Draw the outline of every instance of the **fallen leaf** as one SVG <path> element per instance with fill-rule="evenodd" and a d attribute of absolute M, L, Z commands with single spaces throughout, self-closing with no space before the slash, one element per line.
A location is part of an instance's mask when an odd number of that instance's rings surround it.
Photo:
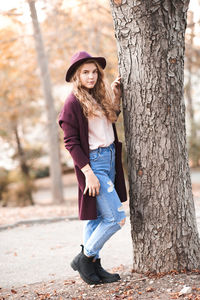
<path fill-rule="evenodd" d="M 57 291 L 55 289 L 53 292 L 54 295 L 57 295 Z"/>
<path fill-rule="evenodd" d="M 113 0 L 116 5 L 119 6 L 122 4 L 122 0 Z"/>
<path fill-rule="evenodd" d="M 171 296 L 170 299 L 179 299 L 179 293 L 170 293 Z"/>
<path fill-rule="evenodd" d="M 77 282 L 73 280 L 65 280 L 64 285 L 76 284 L 75 283 Z"/>
<path fill-rule="evenodd" d="M 126 292 L 127 296 L 129 296 L 133 294 L 133 290 L 129 290 Z"/>
<path fill-rule="evenodd" d="M 24 292 L 23 290 L 23 294 L 27 294 L 28 292 L 26 289 Z"/>
<path fill-rule="evenodd" d="M 152 287 L 148 287 L 147 289 L 146 287 L 146 292 L 153 292 L 155 289 Z"/>

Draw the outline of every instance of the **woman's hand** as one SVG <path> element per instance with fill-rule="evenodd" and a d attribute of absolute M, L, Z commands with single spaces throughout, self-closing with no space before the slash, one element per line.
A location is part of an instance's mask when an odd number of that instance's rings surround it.
<path fill-rule="evenodd" d="M 93 196 L 94 197 L 99 194 L 100 184 L 98 179 L 92 170 L 91 168 L 90 170 L 88 170 L 85 174 L 85 179 L 86 183 L 84 191 L 84 194 L 86 194 L 88 190 L 89 193 L 89 196 Z"/>
<path fill-rule="evenodd" d="M 112 82 L 111 87 L 115 96 L 116 99 L 117 97 L 117 100 L 120 100 L 121 96 L 121 77 L 119 76 Z"/>

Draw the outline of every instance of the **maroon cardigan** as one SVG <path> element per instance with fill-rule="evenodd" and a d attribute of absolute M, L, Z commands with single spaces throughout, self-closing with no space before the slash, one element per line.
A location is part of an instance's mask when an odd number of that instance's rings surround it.
<path fill-rule="evenodd" d="M 79 188 L 79 218 L 82 220 L 89 220 L 97 218 L 96 201 L 96 197 L 89 196 L 87 192 L 84 196 L 83 193 L 85 186 L 85 177 L 81 170 L 85 165 L 90 163 L 89 158 L 89 152 L 88 129 L 88 123 L 87 119 L 84 115 L 80 103 L 72 92 L 67 98 L 64 105 L 62 110 L 59 116 L 59 124 L 64 132 L 64 141 L 66 149 L 70 152 L 74 162 L 75 172 L 77 177 Z M 125 202 L 127 198 L 124 176 L 122 165 L 121 158 L 122 143 L 118 141 L 118 139 L 115 124 L 113 124 L 114 133 L 115 137 L 116 159 L 116 166 L 115 187 L 121 201 L 121 202 Z"/>

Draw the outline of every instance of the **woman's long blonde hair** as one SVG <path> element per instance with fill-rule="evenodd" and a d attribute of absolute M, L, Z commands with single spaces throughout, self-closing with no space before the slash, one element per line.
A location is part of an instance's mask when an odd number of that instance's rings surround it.
<path fill-rule="evenodd" d="M 84 63 L 93 63 L 96 65 L 98 72 L 98 78 L 96 83 L 93 89 L 89 90 L 84 89 L 81 84 L 80 77 L 81 65 L 76 71 L 70 80 L 73 84 L 73 91 L 75 95 L 79 101 L 82 107 L 84 115 L 88 118 L 98 116 L 101 111 L 111 122 L 115 122 L 117 119 L 116 109 L 116 105 L 113 100 L 113 96 L 110 88 L 106 84 L 104 80 L 104 74 L 103 70 L 99 64 L 94 60 L 88 60 Z"/>

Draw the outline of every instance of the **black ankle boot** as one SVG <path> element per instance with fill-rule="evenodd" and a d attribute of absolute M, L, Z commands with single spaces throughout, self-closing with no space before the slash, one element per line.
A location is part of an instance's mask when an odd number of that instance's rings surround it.
<path fill-rule="evenodd" d="M 83 252 L 83 246 L 82 249 L 81 253 L 78 254 L 71 263 L 71 267 L 76 271 L 78 271 L 81 277 L 86 283 L 91 284 L 100 284 L 101 282 L 101 280 L 95 271 L 95 266 L 93 261 L 94 257 L 87 257 Z"/>
<path fill-rule="evenodd" d="M 76 256 L 75 257 L 71 263 L 71 266 L 74 270 L 74 268 L 78 263 L 79 257 L 80 259 L 81 254 L 83 254 L 84 248 L 84 247 L 81 243 L 80 247 L 81 245 L 81 249 L 82 248 L 80 253 Z"/>
<path fill-rule="evenodd" d="M 99 276 L 103 283 L 109 283 L 114 282 L 120 280 L 120 278 L 119 274 L 116 273 L 112 274 L 103 269 L 103 267 L 101 265 L 100 259 L 96 259 L 95 263 L 94 261 L 95 266 L 96 274 Z"/>

